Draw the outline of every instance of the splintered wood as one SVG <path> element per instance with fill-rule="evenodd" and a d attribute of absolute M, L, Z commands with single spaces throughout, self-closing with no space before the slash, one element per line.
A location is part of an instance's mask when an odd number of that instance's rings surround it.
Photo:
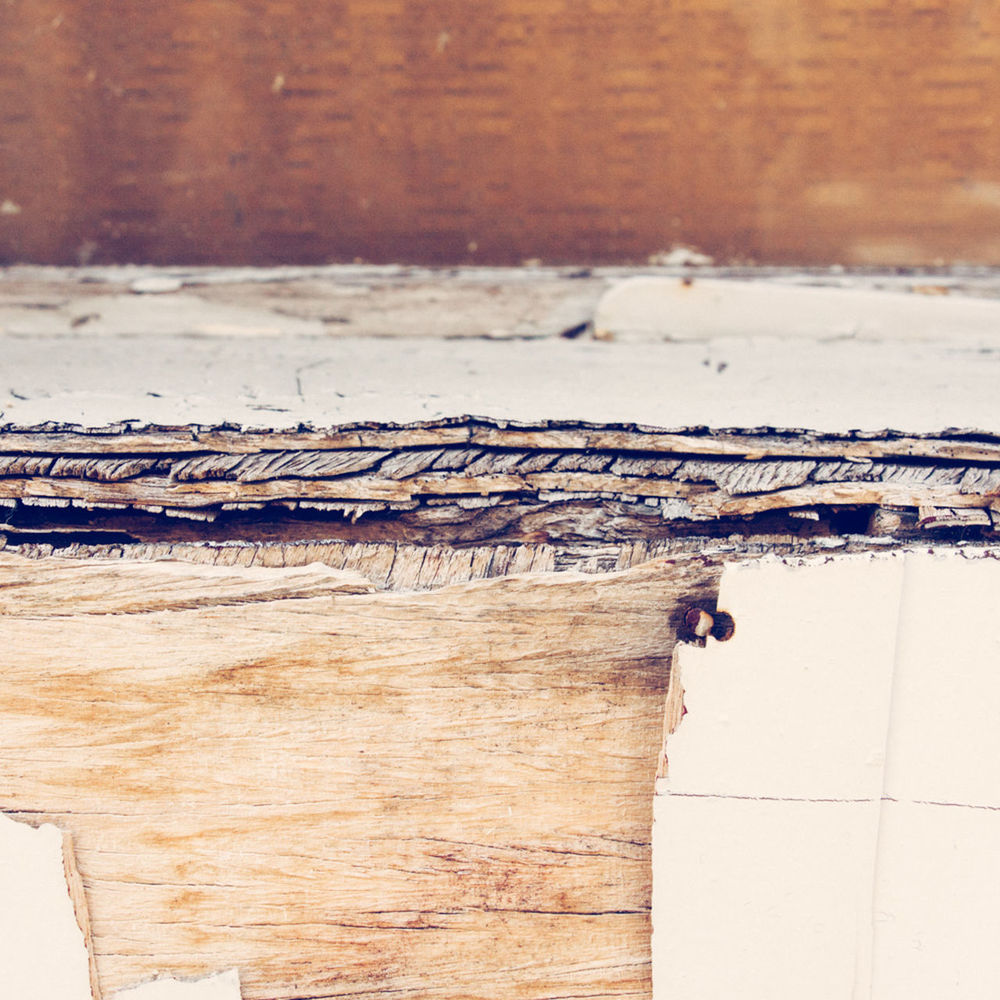
<path fill-rule="evenodd" d="M 215 552 L 210 558 L 276 566 L 315 561 L 366 575 L 379 589 L 423 589 L 522 572 L 614 567 L 598 547 L 661 543 L 676 552 L 697 536 L 790 550 L 813 539 L 849 546 L 860 540 L 955 536 L 990 542 L 1000 529 L 1000 439 L 990 433 L 955 432 L 921 437 L 887 432 L 823 434 L 805 431 L 658 431 L 633 425 L 601 426 L 557 421 L 518 426 L 482 419 L 465 418 L 393 427 L 359 425 L 324 431 L 237 432 L 223 427 L 178 429 L 116 427 L 120 433 L 0 428 L 0 547 L 7 543 L 27 555 L 68 550 L 86 557 L 125 554 L 140 558 L 189 557 L 176 543 L 235 542 L 244 547 Z"/>
<path fill-rule="evenodd" d="M 995 672 L 1000 647 L 1000 563 L 992 552 L 976 557 L 923 552 L 790 564 L 767 562 L 730 567 L 723 577 L 718 601 L 737 621 L 732 641 L 679 649 L 671 680 L 664 776 L 657 783 L 654 836 L 653 992 L 657 1000 L 772 1000 L 777 997 L 973 1000 L 993 999 L 1000 974 L 997 840 L 1000 836 L 1000 689 Z M 676 711 L 681 683 L 686 714 Z"/>
<path fill-rule="evenodd" d="M 97 967 L 106 993 L 163 972 L 186 978 L 238 967 L 246 1000 L 290 1000 L 303 997 L 540 998 L 574 995 L 642 997 L 649 991 L 651 797 L 677 605 L 711 598 L 720 570 L 704 560 L 658 561 L 614 575 L 548 574 L 465 584 L 425 594 L 355 594 L 356 582 L 326 568 L 289 571 L 163 563 L 29 561 L 3 553 L 0 557 L 0 626 L 6 661 L 0 676 L 0 737 L 4 767 L 0 810 L 71 829 L 90 906 Z"/>

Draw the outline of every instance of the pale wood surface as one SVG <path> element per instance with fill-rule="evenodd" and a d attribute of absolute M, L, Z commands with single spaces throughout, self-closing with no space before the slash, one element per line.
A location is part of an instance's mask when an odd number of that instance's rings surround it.
<path fill-rule="evenodd" d="M 87 957 L 90 990 L 93 1000 L 103 1000 L 94 948 L 89 909 L 86 896 L 86 891 L 77 862 L 71 834 L 64 831 L 62 835 L 62 848 L 63 870 L 77 925 L 82 934 Z"/>
<path fill-rule="evenodd" d="M 236 965 L 248 1000 L 336 997 L 526 998 L 648 996 L 649 987 L 650 830 L 652 793 L 677 608 L 692 599 L 709 601 L 720 570 L 707 559 L 659 560 L 615 575 L 547 574 L 465 584 L 425 594 L 344 594 L 339 573 L 226 568 L 175 563 L 30 561 L 0 554 L 0 633 L 7 654 L 0 682 L 0 735 L 5 774 L 0 809 L 35 821 L 50 818 L 72 832 L 89 901 L 97 960 L 105 991 L 162 970 L 193 976 Z M 181 608 L 171 596 L 185 590 L 200 596 Z M 255 583 L 269 572 L 285 575 L 286 584 Z M 328 573 L 329 593 L 317 594 L 317 573 Z"/>

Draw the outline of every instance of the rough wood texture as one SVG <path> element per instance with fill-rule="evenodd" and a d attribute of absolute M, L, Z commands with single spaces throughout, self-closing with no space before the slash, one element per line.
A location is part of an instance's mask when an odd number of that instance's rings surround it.
<path fill-rule="evenodd" d="M 554 566 L 575 544 L 665 540 L 696 532 L 709 535 L 777 533 L 800 537 L 805 533 L 917 536 L 922 532 L 964 531 L 969 539 L 992 535 L 1000 521 L 1000 443 L 994 434 L 956 432 L 934 436 L 698 431 L 667 433 L 635 427 L 589 427 L 578 424 L 516 427 L 480 420 L 456 420 L 431 424 L 275 434 L 199 428 L 92 434 L 61 429 L 0 432 L 0 501 L 9 509 L 0 533 L 17 542 L 50 542 L 45 530 L 63 533 L 62 543 L 124 541 L 173 542 L 184 538 L 162 523 L 180 517 L 221 525 L 214 535 L 207 528 L 189 538 L 339 542 L 341 549 L 318 556 L 330 565 L 348 567 L 374 553 L 351 549 L 353 544 L 394 546 L 385 572 L 364 569 L 383 586 L 408 579 L 425 586 Z M 553 546 L 541 561 L 515 547 L 509 556 L 441 550 L 440 542 L 453 546 Z M 427 563 L 408 571 L 400 543 L 432 547 Z M 853 512 L 850 525 L 833 525 L 843 511 Z M 262 549 L 251 560 L 284 557 Z M 894 525 L 876 515 L 896 511 Z M 281 511 L 286 520 L 262 528 Z M 301 520 L 292 528 L 288 511 Z"/>
<path fill-rule="evenodd" d="M 242 600 L 268 600 L 283 596 L 281 586 L 289 586 L 300 596 L 311 577 L 320 593 L 332 587 L 343 593 L 362 593 L 377 589 L 407 591 L 428 590 L 445 585 L 516 574 L 553 572 L 556 568 L 554 548 L 544 545 L 494 545 L 457 548 L 449 545 L 424 546 L 383 543 L 354 543 L 311 541 L 297 544 L 280 542 L 210 545 L 202 542 L 107 545 L 74 544 L 60 548 L 57 555 L 85 560 L 124 559 L 137 562 L 175 560 L 219 567 L 308 567 L 305 573 L 282 573 L 268 579 L 256 573 L 248 582 Z M 198 587 L 187 581 L 168 598 L 161 587 L 161 599 L 194 606 L 216 585 L 231 589 L 238 578 L 222 575 L 217 583 L 205 578 Z M 23 542 L 10 548 L 18 555 L 40 559 L 53 554 L 52 543 Z M 82 607 L 103 601 L 102 595 L 91 593 L 87 586 L 96 576 L 79 576 Z M 634 560 L 623 561 L 617 557 L 609 568 L 628 569 Z M 332 567 L 338 574 L 323 573 L 316 564 Z M 97 579 L 111 572 L 105 565 L 97 573 Z M 58 571 L 69 579 L 69 572 L 64 566 Z M 143 573 L 139 571 L 133 585 L 138 585 Z M 152 579 L 160 580 L 156 570 Z"/>
<path fill-rule="evenodd" d="M 63 868 L 68 890 L 77 924 L 82 934 L 87 953 L 90 989 L 93 1000 L 103 1000 L 93 943 L 89 909 L 84 883 L 78 867 L 72 837 L 68 832 L 64 832 L 62 838 L 62 846 Z"/>
<path fill-rule="evenodd" d="M 1000 19 L 995 7 L 969 0 L 873 5 L 861 0 L 814 0 L 800 4 L 727 0 L 573 5 L 504 0 L 486 5 L 366 0 L 197 4 L 173 0 L 137 9 L 125 23 L 116 11 L 41 0 L 13 0 L 2 7 L 0 203 L 0 259 L 51 261 L 322 261 L 334 259 L 519 262 L 522 258 L 636 260 L 684 243 L 725 258 L 901 264 L 996 260 L 1000 166 L 994 140 Z"/>
<path fill-rule="evenodd" d="M 99 970 L 106 991 L 163 968 L 190 976 L 238 965 L 248 1000 L 333 997 L 554 998 L 570 995 L 643 997 L 648 994 L 651 794 L 677 605 L 711 597 L 720 569 L 707 559 L 662 560 L 612 575 L 548 574 L 469 584 L 421 595 L 341 593 L 333 570 L 328 594 L 317 596 L 315 570 L 296 593 L 296 571 L 226 568 L 221 586 L 217 568 L 177 563 L 30 561 L 0 554 L 0 627 L 7 656 L 0 680 L 0 730 L 5 773 L 0 810 L 55 821 L 72 831 L 89 900 Z M 199 593 L 195 606 L 177 607 L 177 592 Z"/>

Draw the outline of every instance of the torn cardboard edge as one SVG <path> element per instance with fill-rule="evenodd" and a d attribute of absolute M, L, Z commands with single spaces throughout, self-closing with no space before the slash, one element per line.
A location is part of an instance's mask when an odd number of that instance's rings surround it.
<path fill-rule="evenodd" d="M 1000 965 L 994 944 L 999 935 L 1000 821 L 1000 684 L 993 666 L 1000 655 L 1000 562 L 994 549 L 977 555 L 910 550 L 888 555 L 735 564 L 724 571 L 718 603 L 737 621 L 732 641 L 677 648 L 666 707 L 666 742 L 654 806 L 653 857 L 653 997 L 689 1000 L 779 997 L 988 1000 L 994 996 Z"/>
<path fill-rule="evenodd" d="M 145 983 L 119 990 L 112 994 L 110 1000 L 240 1000 L 240 984 L 237 970 L 232 969 L 217 974 L 195 980 L 167 977 L 154 979 Z"/>
<path fill-rule="evenodd" d="M 71 836 L 48 823 L 35 827 L 0 813 L 0 993 L 24 1000 L 102 1000 L 83 882 L 75 858 Z M 238 971 L 230 970 L 203 979 L 193 980 L 158 979 L 117 991 L 110 1000 L 241 1000 Z"/>

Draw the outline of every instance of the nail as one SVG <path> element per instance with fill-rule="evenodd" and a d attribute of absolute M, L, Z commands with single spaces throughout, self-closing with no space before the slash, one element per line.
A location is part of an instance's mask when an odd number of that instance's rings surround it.
<path fill-rule="evenodd" d="M 709 635 L 714 624 L 714 620 L 712 616 L 702 609 L 696 607 L 692 607 L 686 612 L 684 620 L 687 627 L 699 638 L 704 638 Z"/>

